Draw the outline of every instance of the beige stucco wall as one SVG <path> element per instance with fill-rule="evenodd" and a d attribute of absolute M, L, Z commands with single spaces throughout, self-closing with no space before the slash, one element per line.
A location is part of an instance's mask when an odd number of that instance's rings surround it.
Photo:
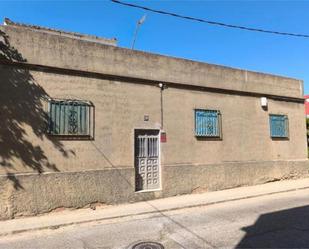
<path fill-rule="evenodd" d="M 308 171 L 304 106 L 299 100 L 302 96 L 302 82 L 298 80 L 172 58 L 82 41 L 40 32 L 34 32 L 27 28 L 5 26 L 0 29 L 5 31 L 10 43 L 11 62 L 21 58 L 26 59 L 21 63 L 27 63 L 100 73 L 100 78 L 97 74 L 80 76 L 63 71 L 57 74 L 47 68 L 23 69 L 21 65 L 0 65 L 0 172 L 0 218 L 11 218 L 16 216 L 36 214 L 50 211 L 58 207 L 82 207 L 92 202 L 115 203 L 155 198 L 193 192 L 197 190 L 215 190 L 288 178 L 307 176 Z M 95 140 L 65 140 L 48 136 L 46 132 L 44 113 L 47 109 L 45 97 L 90 100 L 95 106 Z M 167 142 L 161 144 L 162 190 L 151 193 L 135 193 L 134 168 L 134 128 L 161 128 L 161 117 L 160 82 L 167 83 L 169 87 L 163 91 L 163 128 L 167 135 Z M 194 108 L 217 109 L 222 113 L 222 139 L 197 139 L 194 135 Z M 289 140 L 274 140 L 270 138 L 269 113 L 289 115 Z M 104 79 L 104 74 L 139 78 L 139 82 L 128 80 Z M 268 96 L 268 110 L 261 109 L 260 95 Z M 189 85 L 209 87 L 193 90 Z M 219 92 L 220 88 L 237 92 Z M 144 115 L 149 115 L 149 121 L 144 121 Z M 215 93 L 208 88 L 218 88 Z M 152 85 L 146 80 L 153 80 Z"/>
<path fill-rule="evenodd" d="M 35 135 L 31 128 L 31 124 L 24 125 L 26 132 L 25 136 L 27 140 L 35 146 L 41 148 L 50 163 L 55 165 L 58 171 L 74 171 L 94 169 L 102 169 L 110 167 L 133 167 L 134 161 L 133 153 L 134 145 L 134 128 L 160 128 L 160 89 L 155 87 L 144 85 L 126 84 L 118 82 L 60 75 L 37 72 L 30 72 L 35 82 L 40 84 L 51 98 L 63 98 L 89 100 L 95 105 L 95 136 L 94 141 L 67 141 L 62 139 L 45 136 L 42 138 Z M 14 168 L 10 169 L 10 172 L 30 172 L 34 169 L 30 167 L 24 161 L 12 156 L 11 158 Z M 63 151 L 66 151 L 67 157 L 53 145 L 55 140 L 62 144 Z M 23 101 L 23 95 L 18 95 L 19 99 L 14 96 L 14 92 L 5 93 L 15 98 L 16 103 Z M 144 122 L 144 115 L 149 115 L 150 118 L 149 122 Z M 0 172 L 4 173 L 6 168 L 0 166 Z M 46 101 L 42 100 L 44 104 L 45 111 L 47 111 Z M 24 112 L 29 113 L 33 111 L 25 108 Z M 44 171 L 56 171 L 44 167 Z M 12 91 L 16 91 L 13 87 Z"/>
<path fill-rule="evenodd" d="M 168 135 L 168 142 L 164 148 L 164 162 L 167 164 L 185 163 L 190 164 L 217 163 L 241 161 L 293 160 L 306 158 L 306 142 L 304 108 L 303 104 L 282 101 L 268 100 L 268 111 L 263 110 L 260 104 L 260 98 L 230 95 L 226 94 L 209 93 L 193 91 L 187 91 L 176 89 L 168 89 L 164 91 L 164 111 L 165 115 L 164 124 L 165 129 Z M 198 108 L 214 110 L 220 110 L 222 117 L 222 130 L 223 140 L 218 140 L 204 139 L 198 140 L 194 135 L 194 108 Z M 269 114 L 286 114 L 289 118 L 289 122 L 290 140 L 274 140 L 270 138 L 269 118 Z"/>
<path fill-rule="evenodd" d="M 267 112 L 261 108 L 259 98 L 167 88 L 163 93 L 163 105 L 164 129 L 167 134 L 167 143 L 162 145 L 161 163 L 169 166 L 182 164 L 189 165 L 199 165 L 230 162 L 283 160 L 306 160 L 305 120 L 303 104 L 283 101 L 269 100 Z M 66 156 L 55 148 L 49 137 L 40 138 L 34 135 L 30 125 L 25 126 L 28 140 L 43 150 L 48 160 L 60 171 L 74 171 L 115 167 L 134 167 L 134 128 L 155 128 L 160 129 L 160 88 L 155 86 L 142 85 L 88 78 L 61 75 L 32 71 L 30 73 L 36 83 L 43 87 L 51 98 L 74 98 L 92 101 L 95 107 L 95 141 L 68 141 L 54 138 L 63 144 L 63 149 L 68 152 Z M 194 135 L 194 108 L 200 108 L 220 110 L 222 119 L 222 139 L 217 140 L 205 139 L 197 139 Z M 289 115 L 289 140 L 274 140 L 270 138 L 269 119 L 269 113 Z M 14 168 L 9 172 L 30 172 L 34 170 L 17 158 L 11 157 Z M 23 95 L 20 95 L 16 102 L 22 102 Z M 149 115 L 149 121 L 144 121 L 144 115 Z M 5 174 L 5 168 L 1 167 L 0 172 Z M 43 171 L 54 171 L 47 168 Z"/>
<path fill-rule="evenodd" d="M 162 81 L 199 86 L 253 92 L 257 93 L 272 94 L 280 96 L 303 97 L 303 90 L 302 81 L 294 79 L 227 67 L 159 55 L 133 50 L 89 42 L 37 31 L 30 28 L 11 26 L 0 26 L 0 30 L 2 30 L 9 36 L 10 44 L 17 49 L 29 63 L 59 67 L 60 68 L 75 69 L 94 72 L 156 80 L 158 82 Z"/>

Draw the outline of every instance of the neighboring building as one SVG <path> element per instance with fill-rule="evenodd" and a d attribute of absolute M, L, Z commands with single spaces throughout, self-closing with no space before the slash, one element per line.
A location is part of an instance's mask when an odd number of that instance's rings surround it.
<path fill-rule="evenodd" d="M 306 126 L 304 120 L 303 84 L 300 80 L 158 55 L 116 47 L 115 41 L 14 23 L 7 20 L 6 25 L 0 26 L 0 172 L 0 217 L 5 218 L 42 213 L 61 207 L 82 207 L 92 203 L 115 203 L 137 201 L 169 196 L 230 188 L 307 175 L 308 169 L 306 139 Z"/>

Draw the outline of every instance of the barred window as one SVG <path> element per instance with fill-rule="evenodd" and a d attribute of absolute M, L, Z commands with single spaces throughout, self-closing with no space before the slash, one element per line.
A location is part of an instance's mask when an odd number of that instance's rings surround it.
<path fill-rule="evenodd" d="M 219 111 L 217 110 L 210 110 L 196 109 L 195 112 L 195 135 L 198 137 L 221 137 L 221 115 Z"/>
<path fill-rule="evenodd" d="M 270 129 L 270 134 L 272 138 L 288 138 L 288 119 L 287 115 L 279 115 L 271 114 L 269 115 Z"/>
<path fill-rule="evenodd" d="M 53 135 L 79 137 L 79 136 L 86 137 L 91 137 L 93 132 L 92 133 L 93 126 L 92 128 L 93 107 L 90 103 L 82 101 L 70 100 L 49 100 L 49 115 L 48 134 Z"/>

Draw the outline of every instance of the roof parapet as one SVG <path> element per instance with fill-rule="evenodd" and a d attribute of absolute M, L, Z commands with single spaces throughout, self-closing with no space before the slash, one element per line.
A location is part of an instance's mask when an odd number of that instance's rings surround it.
<path fill-rule="evenodd" d="M 89 35 L 77 33 L 75 32 L 68 32 L 66 31 L 49 28 L 44 27 L 35 25 L 31 25 L 20 23 L 14 22 L 8 18 L 4 18 L 4 20 L 3 25 L 8 26 L 15 26 L 28 28 L 39 32 L 43 32 L 58 35 L 81 40 L 85 41 L 98 43 L 108 45 L 117 46 L 117 39 L 115 38 L 107 39 L 109 38 L 103 38 L 96 36 Z"/>

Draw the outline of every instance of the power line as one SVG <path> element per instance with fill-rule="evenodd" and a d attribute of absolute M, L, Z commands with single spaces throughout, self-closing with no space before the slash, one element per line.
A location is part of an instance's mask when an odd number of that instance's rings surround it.
<path fill-rule="evenodd" d="M 141 9 L 152 12 L 156 13 L 175 17 L 189 20 L 194 21 L 205 23 L 212 25 L 215 25 L 223 27 L 230 28 L 239 29 L 249 31 L 266 33 L 278 35 L 292 36 L 295 37 L 309 38 L 309 35 L 305 34 L 291 33 L 269 30 L 262 29 L 243 26 L 234 25 L 230 24 L 213 21 L 208 20 L 204 19 L 187 16 L 182 15 L 165 11 L 153 9 L 151 8 L 138 5 L 124 2 L 117 0 L 110 0 L 114 3 L 130 7 Z"/>

